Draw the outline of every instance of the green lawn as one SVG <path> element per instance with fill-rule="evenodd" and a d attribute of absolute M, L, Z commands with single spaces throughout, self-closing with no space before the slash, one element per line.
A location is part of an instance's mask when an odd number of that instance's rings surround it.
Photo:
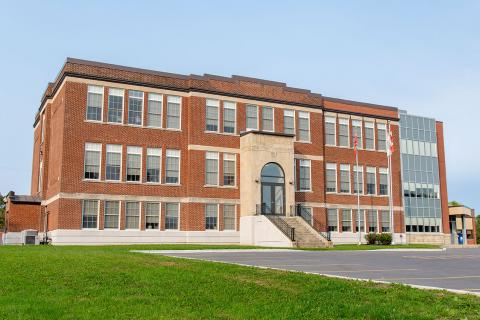
<path fill-rule="evenodd" d="M 0 247 L 0 319 L 145 319 L 174 318 L 201 319 L 312 319 L 354 318 L 377 319 L 385 318 L 408 319 L 480 319 L 480 298 L 468 295 L 457 295 L 445 292 L 420 290 L 398 285 L 387 285 L 328 278 L 318 276 L 174 258 L 130 252 L 131 249 L 211 248 L 213 246 L 166 245 L 140 246 L 105 246 L 101 247 L 7 246 Z"/>

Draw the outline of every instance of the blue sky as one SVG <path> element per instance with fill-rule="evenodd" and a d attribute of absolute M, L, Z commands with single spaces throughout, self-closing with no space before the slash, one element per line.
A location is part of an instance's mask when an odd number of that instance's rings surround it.
<path fill-rule="evenodd" d="M 47 82 L 54 79 L 67 56 L 177 73 L 196 74 L 210 73 L 227 76 L 235 74 L 285 82 L 291 86 L 309 89 L 328 96 L 396 106 L 412 113 L 437 118 L 445 123 L 448 188 L 449 198 L 463 202 L 480 210 L 480 160 L 478 125 L 480 93 L 480 1 L 199 1 L 4 1 L 0 1 L 0 135 L 2 147 L 0 153 L 0 193 L 14 190 L 18 193 L 30 193 L 33 120 Z"/>

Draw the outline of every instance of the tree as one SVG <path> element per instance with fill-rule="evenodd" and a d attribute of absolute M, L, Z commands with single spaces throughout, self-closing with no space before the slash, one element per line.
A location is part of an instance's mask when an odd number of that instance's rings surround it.
<path fill-rule="evenodd" d="M 447 204 L 449 204 L 449 206 L 462 206 L 462 204 L 457 201 L 453 200 L 455 201 L 451 201 Z"/>
<path fill-rule="evenodd" d="M 476 243 L 479 244 L 480 244 L 480 215 L 476 217 Z"/>
<path fill-rule="evenodd" d="M 0 230 L 2 230 L 4 229 L 5 219 L 5 203 L 3 195 L 0 192 Z"/>

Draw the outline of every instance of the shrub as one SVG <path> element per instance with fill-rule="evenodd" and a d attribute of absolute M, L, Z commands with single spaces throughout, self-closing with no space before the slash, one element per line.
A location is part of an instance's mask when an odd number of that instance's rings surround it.
<path fill-rule="evenodd" d="M 392 235 L 389 233 L 382 233 L 377 236 L 377 241 L 382 245 L 390 245 L 392 241 Z"/>
<path fill-rule="evenodd" d="M 369 245 L 372 245 L 376 243 L 377 239 L 377 234 L 375 233 L 369 233 L 365 235 L 365 239 Z"/>

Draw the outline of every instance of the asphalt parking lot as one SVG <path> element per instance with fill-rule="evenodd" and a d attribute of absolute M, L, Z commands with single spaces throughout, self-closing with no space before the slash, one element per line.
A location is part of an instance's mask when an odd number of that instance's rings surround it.
<path fill-rule="evenodd" d="M 174 257 L 196 259 L 278 269 L 352 278 L 408 284 L 413 285 L 466 291 L 480 295 L 480 248 L 473 249 L 448 249 L 444 251 L 314 251 L 288 250 L 226 250 L 220 251 L 208 250 L 186 251 L 150 251 L 147 253 L 161 254 Z"/>

